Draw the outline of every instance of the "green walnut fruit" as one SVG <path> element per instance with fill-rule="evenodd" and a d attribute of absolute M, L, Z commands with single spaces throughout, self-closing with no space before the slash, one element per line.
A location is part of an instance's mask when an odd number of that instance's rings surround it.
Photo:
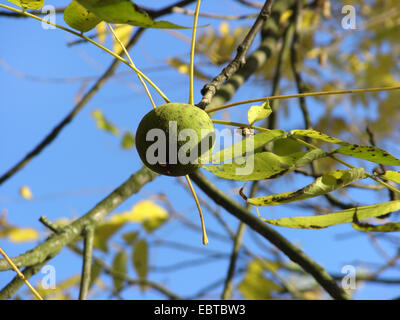
<path fill-rule="evenodd" d="M 215 140 L 215 134 L 213 125 L 211 120 L 206 112 L 199 108 L 189 104 L 179 103 L 167 103 L 154 109 L 144 116 L 139 125 L 136 134 L 136 147 L 141 159 L 146 166 L 157 173 L 170 176 L 181 176 L 189 174 L 201 167 L 203 163 L 208 162 Z"/>

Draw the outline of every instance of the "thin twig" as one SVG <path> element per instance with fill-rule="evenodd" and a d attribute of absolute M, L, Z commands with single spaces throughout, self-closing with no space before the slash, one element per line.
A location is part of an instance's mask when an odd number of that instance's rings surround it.
<path fill-rule="evenodd" d="M 2 248 L 0 246 L 0 254 L 4 257 L 7 262 L 11 267 L 17 274 L 20 279 L 25 283 L 34 295 L 38 300 L 43 300 L 43 299 L 39 293 L 36 290 L 29 282 L 25 276 L 18 268 L 8 256 Z"/>
<path fill-rule="evenodd" d="M 255 22 L 240 45 L 239 45 L 237 49 L 237 53 L 234 59 L 223 69 L 221 73 L 217 76 L 209 83 L 204 86 L 201 92 L 203 97 L 198 105 L 199 108 L 205 109 L 210 102 L 213 97 L 224 82 L 230 79 L 233 74 L 243 66 L 245 65 L 246 61 L 246 56 L 249 49 L 255 37 L 265 22 L 271 14 L 272 0 L 266 0 L 266 1 L 257 18 Z"/>
<path fill-rule="evenodd" d="M 231 254 L 229 263 L 228 270 L 223 291 L 221 297 L 223 300 L 227 300 L 231 298 L 232 293 L 233 289 L 233 279 L 235 272 L 238 255 L 243 239 L 246 227 L 246 223 L 240 222 L 233 242 L 233 246 Z M 250 197 L 252 197 L 256 194 L 257 190 L 258 182 L 256 181 L 252 183 L 250 193 Z M 248 210 L 251 205 L 247 203 L 246 207 Z"/>
<path fill-rule="evenodd" d="M 238 20 L 251 19 L 255 18 L 259 15 L 258 14 L 240 15 L 226 15 L 207 13 L 199 13 L 199 16 L 216 19 L 227 20 Z M 173 7 L 173 11 L 179 13 L 193 16 L 195 13 L 195 11 L 188 9 L 184 9 L 179 7 L 175 7 L 174 9 Z"/>
<path fill-rule="evenodd" d="M 94 229 L 92 226 L 87 226 L 84 231 L 84 244 L 83 259 L 83 263 L 81 277 L 79 297 L 79 300 L 86 300 L 90 286 L 91 278 L 92 255 L 93 251 Z"/>

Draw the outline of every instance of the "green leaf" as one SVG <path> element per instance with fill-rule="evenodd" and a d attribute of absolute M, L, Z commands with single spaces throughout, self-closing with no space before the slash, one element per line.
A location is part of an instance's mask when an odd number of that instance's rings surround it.
<path fill-rule="evenodd" d="M 400 172 L 388 170 L 382 175 L 380 175 L 380 177 L 394 182 L 400 184 Z"/>
<path fill-rule="evenodd" d="M 280 156 L 283 156 L 291 154 L 296 152 L 300 152 L 303 148 L 304 146 L 293 139 L 291 138 L 278 138 L 280 139 L 276 139 L 273 143 L 273 149 L 272 149 L 274 153 Z"/>
<path fill-rule="evenodd" d="M 133 254 L 132 259 L 133 265 L 140 280 L 144 280 L 147 278 L 148 268 L 148 245 L 146 241 L 142 239 L 134 243 Z M 141 289 L 145 289 L 145 286 L 141 285 Z"/>
<path fill-rule="evenodd" d="M 132 244 L 137 238 L 139 234 L 139 232 L 137 231 L 133 232 L 129 232 L 122 235 L 122 236 L 124 240 L 127 244 Z"/>
<path fill-rule="evenodd" d="M 262 261 L 256 260 L 252 260 L 248 265 L 246 273 L 238 288 L 243 296 L 244 297 L 249 300 L 265 300 L 273 298 L 272 293 L 281 291 L 283 289 L 271 280 L 267 279 L 263 274 L 265 270 L 262 265 Z"/>
<path fill-rule="evenodd" d="M 400 166 L 400 160 L 396 158 L 392 155 L 385 151 L 377 147 L 373 146 L 360 145 L 354 144 L 349 145 L 345 146 L 338 149 L 334 150 L 335 152 L 351 156 L 357 158 L 370 161 L 375 163 L 387 165 Z"/>
<path fill-rule="evenodd" d="M 8 0 L 8 1 L 21 7 L 27 9 L 33 9 L 38 10 L 42 8 L 44 4 L 44 0 Z"/>
<path fill-rule="evenodd" d="M 98 17 L 92 13 L 75 0 L 73 0 L 66 8 L 64 12 L 64 21 L 71 27 L 82 32 L 88 32 L 103 20 Z"/>
<path fill-rule="evenodd" d="M 77 0 L 80 4 L 105 21 L 111 23 L 128 24 L 145 28 L 188 29 L 190 28 L 180 26 L 166 21 L 155 21 L 145 12 L 139 9 L 134 3 L 129 0 Z"/>
<path fill-rule="evenodd" d="M 284 227 L 306 229 L 318 229 L 325 228 L 330 226 L 353 222 L 353 217 L 357 210 L 358 219 L 365 219 L 380 216 L 400 209 L 400 200 L 396 200 L 378 204 L 354 208 L 344 210 L 338 212 L 315 216 L 302 216 L 277 219 L 266 219 L 262 218 L 262 220 L 270 224 Z"/>
<path fill-rule="evenodd" d="M 245 157 L 236 157 L 232 163 L 219 165 L 211 165 L 202 167 L 219 177 L 226 179 L 242 181 L 249 181 L 276 178 L 288 173 L 295 168 L 306 164 L 313 160 L 327 155 L 324 151 L 316 149 L 316 150 L 307 151 L 294 153 L 287 156 L 279 156 L 271 152 L 261 152 Z"/>
<path fill-rule="evenodd" d="M 311 184 L 303 188 L 293 192 L 287 192 L 274 195 L 255 198 L 249 198 L 247 202 L 254 205 L 261 206 L 267 206 L 278 205 L 306 199 L 322 195 L 343 187 L 355 181 L 362 179 L 366 177 L 365 172 L 363 168 L 355 168 L 347 170 L 338 170 L 327 173 L 318 178 Z"/>
<path fill-rule="evenodd" d="M 291 135 L 295 135 L 308 137 L 314 139 L 321 140 L 326 142 L 331 143 L 342 145 L 348 145 L 348 143 L 334 137 L 329 136 L 318 131 L 310 129 L 306 130 L 294 130 L 290 131 Z"/>
<path fill-rule="evenodd" d="M 116 255 L 113 260 L 112 266 L 113 270 L 117 273 L 113 275 L 113 279 L 114 287 L 116 292 L 120 292 L 123 288 L 123 284 L 124 280 L 123 281 L 122 276 L 126 275 L 127 265 L 127 255 L 125 251 L 119 251 Z"/>
<path fill-rule="evenodd" d="M 212 155 L 212 163 L 219 163 L 230 160 L 237 157 L 245 155 L 247 153 L 254 153 L 260 150 L 267 143 L 279 137 L 285 136 L 286 132 L 279 129 L 262 132 L 246 138 Z"/>
<path fill-rule="evenodd" d="M 130 149 L 134 147 L 135 143 L 135 138 L 132 132 L 128 131 L 126 131 L 121 140 L 121 147 L 124 149 Z"/>
<path fill-rule="evenodd" d="M 92 116 L 96 121 L 97 127 L 102 130 L 104 130 L 114 135 L 119 135 L 119 131 L 111 122 L 107 120 L 101 110 L 97 109 L 92 112 Z"/>
<path fill-rule="evenodd" d="M 355 218 L 353 221 L 352 225 L 354 229 L 364 232 L 396 232 L 400 231 L 400 223 L 398 222 L 392 222 L 379 225 L 373 225 L 371 224 L 358 221 L 355 214 Z"/>
<path fill-rule="evenodd" d="M 269 100 L 266 100 L 261 106 L 255 105 L 250 107 L 248 111 L 248 121 L 250 125 L 252 125 L 256 122 L 264 119 L 268 117 L 272 112 L 272 110 L 269 104 Z"/>
<path fill-rule="evenodd" d="M 93 261 L 91 268 L 90 281 L 89 288 L 90 288 L 95 284 L 101 273 L 102 269 L 102 267 L 98 264 L 94 262 Z"/>

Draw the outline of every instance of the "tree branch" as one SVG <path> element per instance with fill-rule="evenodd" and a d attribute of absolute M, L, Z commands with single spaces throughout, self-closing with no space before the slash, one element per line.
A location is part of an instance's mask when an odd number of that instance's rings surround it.
<path fill-rule="evenodd" d="M 204 86 L 201 92 L 203 97 L 198 106 L 203 109 L 210 103 L 212 98 L 224 82 L 230 79 L 233 74 L 243 66 L 246 62 L 246 56 L 249 49 L 256 35 L 270 15 L 271 13 L 272 0 L 266 0 L 266 1 L 257 18 L 255 22 L 240 45 L 239 45 L 237 49 L 237 53 L 234 59 L 223 69 L 221 73 L 217 76 L 209 83 Z"/>
<path fill-rule="evenodd" d="M 231 99 L 239 87 L 243 85 L 245 81 L 271 57 L 272 53 L 276 50 L 277 44 L 281 36 L 281 30 L 279 26 L 280 16 L 293 5 L 295 0 L 277 0 L 273 6 L 272 6 L 270 18 L 264 24 L 261 32 L 262 40 L 258 48 L 252 53 L 248 57 L 245 64 L 222 85 L 212 98 L 211 102 L 207 105 L 206 109 L 210 109 L 215 107 L 224 105 L 227 101 Z"/>
<path fill-rule="evenodd" d="M 45 260 L 49 257 L 54 256 L 60 252 L 65 246 L 81 235 L 84 229 L 88 226 L 95 227 L 106 215 L 112 211 L 133 194 L 137 193 L 144 185 L 157 177 L 157 174 L 147 168 L 143 167 L 105 198 L 101 201 L 91 210 L 80 218 L 64 228 L 60 233 L 51 235 L 47 240 L 31 250 L 11 260 L 19 267 L 35 265 Z M 10 266 L 3 258 L 0 262 L 0 271 L 9 270 Z"/>
<path fill-rule="evenodd" d="M 206 194 L 218 204 L 225 208 L 226 210 L 246 224 L 273 244 L 294 262 L 298 264 L 308 273 L 313 276 L 316 281 L 335 299 L 351 299 L 346 292 L 336 284 L 335 280 L 329 275 L 325 269 L 310 258 L 300 249 L 292 244 L 285 238 L 273 229 L 228 197 L 222 191 L 217 188 L 199 172 L 194 172 L 190 177 Z"/>

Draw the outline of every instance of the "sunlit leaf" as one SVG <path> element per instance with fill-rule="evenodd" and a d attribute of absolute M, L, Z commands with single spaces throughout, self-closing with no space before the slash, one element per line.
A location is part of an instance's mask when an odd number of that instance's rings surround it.
<path fill-rule="evenodd" d="M 271 280 L 267 279 L 264 275 L 265 270 L 261 262 L 257 260 L 253 260 L 248 264 L 247 269 L 245 275 L 243 279 L 238 286 L 239 290 L 244 297 L 249 300 L 265 300 L 273 298 L 273 294 L 282 290 L 283 289 Z"/>
<path fill-rule="evenodd" d="M 28 200 L 32 200 L 33 198 L 33 194 L 31 190 L 28 186 L 22 186 L 19 191 L 20 194 L 23 199 Z"/>
<path fill-rule="evenodd" d="M 255 152 L 261 151 L 262 147 L 267 143 L 279 137 L 282 137 L 286 135 L 285 131 L 277 129 L 263 132 L 250 136 L 224 149 L 219 151 L 212 155 L 212 163 L 219 163 L 224 162 L 243 155 Z"/>
<path fill-rule="evenodd" d="M 102 130 L 106 131 L 114 135 L 119 135 L 119 131 L 111 122 L 107 120 L 101 110 L 97 109 L 92 112 L 92 116 L 96 121 L 97 127 Z"/>
<path fill-rule="evenodd" d="M 10 241 L 18 243 L 34 241 L 39 239 L 39 233 L 36 229 L 27 227 L 17 227 L 13 226 L 11 227 L 4 227 L 2 231 L 0 233 L 0 237 L 5 237 L 9 239 Z"/>
<path fill-rule="evenodd" d="M 133 206 L 131 210 L 120 213 L 115 214 L 111 217 L 110 221 L 116 223 L 122 223 L 131 222 L 141 223 L 147 232 L 150 232 L 160 227 L 168 218 L 168 212 L 164 208 L 149 200 L 140 201 Z"/>
<path fill-rule="evenodd" d="M 330 226 L 353 222 L 354 215 L 357 211 L 357 215 L 360 220 L 380 216 L 400 209 L 400 199 L 399 200 L 393 201 L 366 206 L 348 209 L 345 210 L 327 214 L 315 216 L 304 216 L 290 217 L 278 219 L 266 219 L 262 218 L 262 220 L 270 224 L 284 227 L 306 229 L 318 229 L 325 228 Z"/>
<path fill-rule="evenodd" d="M 44 0 L 8 0 L 8 1 L 21 7 L 27 9 L 34 9 L 38 10 L 42 8 L 44 4 Z"/>
<path fill-rule="evenodd" d="M 292 130 L 290 133 L 293 135 L 298 135 L 307 137 L 320 140 L 331 143 L 342 145 L 347 145 L 349 144 L 339 139 L 329 136 L 318 131 L 309 129 L 310 130 Z"/>
<path fill-rule="evenodd" d="M 272 110 L 269 104 L 269 100 L 266 100 L 261 106 L 255 105 L 251 106 L 248 111 L 248 121 L 250 125 L 252 125 L 256 122 L 264 119 L 268 117 L 272 112 Z"/>
<path fill-rule="evenodd" d="M 167 60 L 168 65 L 172 67 L 182 74 L 189 75 L 190 73 L 190 66 L 189 64 L 182 61 L 181 59 L 177 58 L 167 58 L 166 62 Z M 199 79 L 207 81 L 209 80 L 209 76 L 206 75 L 200 71 L 195 67 L 194 70 L 194 76 Z"/>
<path fill-rule="evenodd" d="M 284 156 L 279 156 L 271 152 L 261 152 L 244 157 L 236 157 L 232 163 L 217 165 L 209 165 L 202 167 L 219 177 L 232 180 L 245 181 L 249 181 L 276 178 L 288 173 L 292 170 L 300 166 L 307 164 L 316 159 L 326 156 L 325 152 L 321 150 L 310 150 L 312 151 L 299 152 Z"/>
<path fill-rule="evenodd" d="M 128 44 L 129 40 L 134 28 L 133 26 L 129 25 L 116 24 L 114 28 L 113 28 L 115 33 L 118 38 L 123 44 L 125 46 Z M 120 44 L 113 35 L 112 39 L 113 41 L 113 51 L 119 53 L 123 51 L 123 49 Z"/>
<path fill-rule="evenodd" d="M 66 8 L 64 12 L 64 21 L 71 27 L 82 32 L 86 32 L 92 29 L 103 20 L 98 17 L 92 13 L 75 0 L 73 0 Z"/>
<path fill-rule="evenodd" d="M 388 170 L 383 174 L 379 176 L 381 177 L 394 182 L 400 184 L 400 172 Z"/>
<path fill-rule="evenodd" d="M 355 169 L 333 171 L 325 174 L 318 178 L 311 184 L 303 188 L 293 192 L 287 192 L 274 195 L 247 199 L 248 203 L 259 206 L 268 206 L 277 205 L 303 200 L 325 194 L 340 188 L 344 187 L 349 184 L 364 178 L 366 177 L 365 172 L 363 168 L 353 168 Z"/>
<path fill-rule="evenodd" d="M 106 40 L 107 34 L 107 26 L 105 22 L 104 21 L 100 23 L 96 26 L 96 29 L 98 41 L 100 44 L 104 45 Z"/>
<path fill-rule="evenodd" d="M 335 152 L 351 156 L 357 158 L 381 164 L 388 165 L 400 166 L 400 160 L 396 158 L 392 155 L 385 151 L 377 147 L 373 146 L 360 145 L 354 144 L 349 144 L 351 145 L 344 146 L 340 148 L 335 150 Z"/>
<path fill-rule="evenodd" d="M 183 27 L 167 21 L 155 21 L 145 12 L 139 9 L 134 3 L 129 0 L 109 0 L 105 1 L 101 0 L 77 0 L 79 3 L 105 21 L 110 23 L 127 24 L 147 28 L 157 28 L 180 29 L 187 29 L 187 27 Z"/>

